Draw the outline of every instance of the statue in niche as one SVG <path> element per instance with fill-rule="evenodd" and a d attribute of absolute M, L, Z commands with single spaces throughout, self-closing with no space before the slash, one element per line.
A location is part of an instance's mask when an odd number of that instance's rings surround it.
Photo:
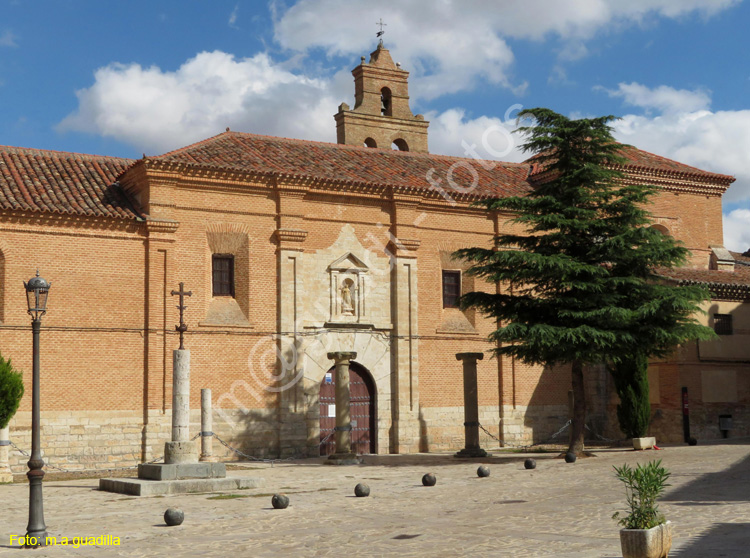
<path fill-rule="evenodd" d="M 345 280 L 341 288 L 341 315 L 354 315 L 354 309 L 352 295 L 352 284 L 350 280 Z"/>

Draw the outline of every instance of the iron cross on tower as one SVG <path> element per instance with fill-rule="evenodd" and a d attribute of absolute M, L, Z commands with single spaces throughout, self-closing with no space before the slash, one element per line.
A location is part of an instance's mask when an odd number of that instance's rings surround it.
<path fill-rule="evenodd" d="M 179 304 L 177 307 L 180 311 L 180 324 L 174 328 L 180 333 L 180 343 L 179 350 L 184 350 L 184 332 L 188 330 L 187 324 L 184 324 L 183 313 L 186 308 L 184 301 L 184 296 L 191 296 L 193 292 L 184 290 L 184 282 L 179 282 L 179 291 L 172 290 L 170 295 L 174 296 L 179 295 Z"/>
<path fill-rule="evenodd" d="M 383 42 L 382 37 L 383 36 L 385 32 L 383 28 L 384 26 L 388 26 L 382 20 L 382 18 L 380 18 L 380 22 L 376 22 L 376 25 L 380 26 L 380 31 L 377 32 L 376 35 L 380 40 L 380 41 L 381 46 Z"/>

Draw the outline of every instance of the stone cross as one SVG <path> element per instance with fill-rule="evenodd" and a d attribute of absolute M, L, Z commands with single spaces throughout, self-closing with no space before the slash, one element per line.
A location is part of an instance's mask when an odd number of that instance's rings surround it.
<path fill-rule="evenodd" d="M 180 311 L 180 324 L 174 328 L 180 333 L 180 344 L 179 349 L 184 351 L 184 333 L 188 328 L 184 321 L 184 315 L 183 313 L 186 308 L 184 301 L 184 296 L 192 296 L 192 291 L 184 291 L 184 282 L 179 282 L 179 291 L 172 290 L 170 295 L 174 296 L 179 295 L 179 304 L 177 307 Z"/>

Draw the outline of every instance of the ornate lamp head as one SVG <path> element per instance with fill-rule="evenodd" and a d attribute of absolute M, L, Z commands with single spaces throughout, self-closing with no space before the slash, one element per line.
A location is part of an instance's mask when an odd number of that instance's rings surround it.
<path fill-rule="evenodd" d="M 40 320 L 42 316 L 46 313 L 46 308 L 49 290 L 52 284 L 47 282 L 44 278 L 40 277 L 37 269 L 36 276 L 31 278 L 28 282 L 24 282 L 27 298 L 28 313 L 34 321 Z"/>

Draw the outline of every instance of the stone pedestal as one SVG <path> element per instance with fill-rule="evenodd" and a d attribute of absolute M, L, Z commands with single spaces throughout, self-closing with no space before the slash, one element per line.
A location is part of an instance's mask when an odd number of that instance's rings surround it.
<path fill-rule="evenodd" d="M 327 463 L 338 465 L 360 464 L 360 459 L 351 450 L 350 392 L 349 385 L 349 362 L 357 357 L 357 352 L 331 352 L 326 356 L 335 362 L 335 390 L 336 412 L 336 423 L 335 432 L 336 452 L 328 457 Z"/>
<path fill-rule="evenodd" d="M 185 349 L 178 349 L 173 351 L 173 386 L 172 409 L 172 441 L 165 443 L 164 460 L 166 464 L 194 463 L 198 461 L 197 444 L 190 440 L 189 429 L 189 419 L 190 409 L 189 405 L 190 385 L 190 351 Z"/>
<path fill-rule="evenodd" d="M 458 353 L 456 356 L 457 360 L 461 360 L 463 364 L 464 400 L 465 420 L 465 448 L 454 455 L 457 457 L 485 457 L 489 454 L 479 446 L 479 427 L 477 381 L 477 360 L 483 360 L 483 353 Z"/>
<path fill-rule="evenodd" d="M 14 481 L 9 465 L 9 450 L 10 446 L 9 435 L 9 428 L 7 427 L 0 430 L 0 483 L 6 483 Z"/>

